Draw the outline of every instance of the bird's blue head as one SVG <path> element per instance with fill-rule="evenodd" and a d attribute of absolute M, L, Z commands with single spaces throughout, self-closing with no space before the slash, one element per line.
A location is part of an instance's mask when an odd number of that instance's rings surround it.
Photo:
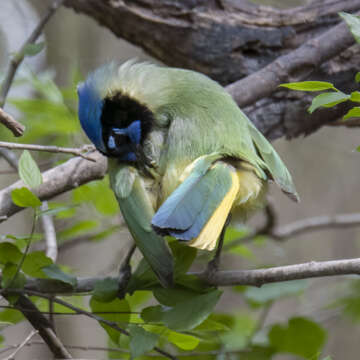
<path fill-rule="evenodd" d="M 94 73 L 84 83 L 80 84 L 78 88 L 79 104 L 78 113 L 81 125 L 85 132 L 89 138 L 100 152 L 107 156 L 117 158 L 123 162 L 135 162 L 144 159 L 142 147 L 145 138 L 150 130 L 153 119 L 153 114 L 147 107 L 136 100 L 122 93 L 121 89 L 114 91 L 108 96 L 101 96 L 99 89 L 100 84 L 106 84 L 106 81 L 98 81 L 99 71 Z M 100 72 L 103 76 L 108 74 Z"/>

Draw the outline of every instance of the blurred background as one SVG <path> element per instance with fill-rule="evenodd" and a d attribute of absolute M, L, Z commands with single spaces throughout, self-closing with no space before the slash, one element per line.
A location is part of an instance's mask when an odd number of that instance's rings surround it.
<path fill-rule="evenodd" d="M 360 154 L 354 150 L 360 143 L 360 130 L 324 127 L 311 136 L 290 141 L 278 140 L 273 144 L 292 173 L 301 198 L 301 204 L 293 203 L 275 188 L 271 186 L 270 197 L 278 215 L 279 225 L 305 218 L 321 215 L 358 212 Z M 84 76 L 91 70 L 112 59 L 124 60 L 135 57 L 142 60 L 149 58 L 142 50 L 114 36 L 111 32 L 97 24 L 94 20 L 65 8 L 61 8 L 45 28 L 46 49 L 40 55 L 26 59 L 21 69 L 21 74 L 37 74 L 46 70 L 59 86 L 69 86 L 75 68 Z M 360 329 L 349 317 L 343 316 L 342 307 L 329 306 L 345 291 L 344 277 L 310 280 L 307 290 L 299 297 L 280 300 L 273 305 L 266 319 L 265 329 L 275 322 L 286 322 L 290 316 L 311 316 L 329 332 L 324 354 L 343 360 L 357 359 L 360 349 L 359 339 Z M 222 266 L 228 269 L 252 268 L 263 265 L 278 265 L 320 260 L 342 259 L 358 257 L 360 253 L 359 228 L 345 229 L 332 229 L 304 234 L 282 243 L 269 240 L 263 243 L 248 245 L 253 256 L 235 257 L 228 255 Z M 88 276 L 109 273 L 115 269 L 129 236 L 124 228 L 100 242 L 88 242 L 66 248 L 60 252 L 59 262 L 72 268 L 78 276 Z M 0 0 L 0 73 L 3 74 L 7 67 L 10 54 L 18 49 L 38 21 L 40 14 L 44 13 L 48 2 L 40 0 Z M 98 325 L 88 319 L 59 316 L 56 323 L 59 334 L 65 344 L 103 346 L 106 342 L 106 335 Z M 0 236 L 9 233 L 20 235 L 28 232 L 32 221 L 26 212 L 22 212 L 0 225 Z M 248 309 L 239 293 L 228 289 L 218 305 L 218 311 L 243 313 L 246 317 Z M 22 323 L 4 330 L 5 344 L 20 343 L 29 332 L 29 326 Z M 46 359 L 49 355 L 44 346 L 34 346 L 24 350 L 16 359 Z M 4 187 L 18 179 L 4 160 L 0 159 L 0 185 Z M 11 99 L 33 96 L 33 88 L 19 82 L 10 92 Z M 78 210 L 81 219 L 101 219 L 93 203 Z M 273 0 L 269 1 L 256 0 L 256 3 L 281 7 L 303 5 L 304 1 Z M 105 359 L 107 354 L 73 350 L 74 354 L 84 358 Z M 83 136 L 70 134 L 70 140 L 76 146 L 89 141 Z M 119 215 L 113 215 L 106 219 L 108 227 L 119 222 Z M 68 221 L 64 218 L 57 221 L 56 225 L 59 232 L 65 229 Z M 10 113 L 21 115 L 9 100 L 7 108 Z M 251 219 L 250 224 L 259 224 L 264 219 L 261 214 Z M 66 202 L 72 195 L 66 194 L 55 201 Z M 294 355 L 282 355 L 275 359 L 295 359 Z M 39 156 L 39 163 L 48 161 L 49 157 Z M 76 122 L 76 115 L 69 120 Z M 29 121 L 28 131 L 33 130 Z M 7 134 L 6 140 L 13 141 Z M 61 161 L 60 155 L 55 161 Z"/>

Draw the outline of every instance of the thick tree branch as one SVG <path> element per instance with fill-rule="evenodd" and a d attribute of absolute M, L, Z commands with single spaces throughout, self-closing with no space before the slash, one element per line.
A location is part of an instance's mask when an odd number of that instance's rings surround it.
<path fill-rule="evenodd" d="M 63 164 L 58 166 L 43 173 L 43 183 L 34 191 L 41 200 L 47 200 L 90 181 L 100 179 L 105 175 L 107 167 L 107 161 L 100 153 L 95 152 L 90 155 L 93 161 L 86 160 L 78 157 L 69 160 Z M 24 185 L 22 181 L 19 181 L 0 191 L 0 223 L 5 216 L 8 217 L 23 209 L 14 204 L 11 199 L 11 191 Z"/>
<path fill-rule="evenodd" d="M 287 10 L 279 10 L 249 5 L 246 1 L 223 0 L 221 2 L 213 0 L 174 1 L 152 0 L 123 0 L 113 1 L 91 0 L 66 0 L 65 5 L 96 19 L 100 24 L 110 29 L 115 35 L 141 47 L 156 58 L 169 65 L 194 69 L 207 74 L 224 84 L 237 80 L 258 70 L 273 61 L 279 56 L 286 53 L 292 48 L 296 48 L 308 38 L 314 37 L 314 33 L 320 33 L 341 19 L 336 15 L 340 10 L 352 12 L 360 9 L 360 4 L 355 0 L 344 0 L 338 3 L 331 0 L 314 1 L 311 5 Z"/>
<path fill-rule="evenodd" d="M 340 53 L 355 43 L 355 41 L 346 24 L 342 23 L 317 37 L 309 40 L 297 49 L 287 54 L 277 58 L 275 61 L 253 74 L 228 86 L 227 89 L 240 106 L 246 106 L 252 104 L 262 98 L 267 97 L 277 90 L 277 86 L 282 83 L 300 80 L 305 78 L 310 74 L 318 67 L 328 60 Z"/>
<path fill-rule="evenodd" d="M 166 2 L 159 0 L 144 0 L 105 2 L 98 0 L 81 1 L 77 0 L 67 0 L 65 5 L 94 18 L 118 36 L 138 45 L 148 52 L 168 65 L 194 69 L 207 74 L 225 85 L 237 80 L 227 88 L 241 106 L 248 106 L 244 110 L 259 129 L 271 140 L 284 136 L 290 138 L 308 134 L 315 131 L 322 126 L 337 120 L 348 110 L 347 104 L 342 104 L 333 109 L 319 110 L 310 116 L 305 110 L 311 101 L 311 96 L 287 91 L 278 91 L 277 86 L 282 82 L 311 78 L 318 80 L 333 81 L 338 88 L 350 92 L 354 86 L 354 76 L 358 68 L 360 57 L 358 49 L 344 51 L 353 43 L 353 39 L 345 24 L 335 26 L 340 20 L 338 11 L 356 12 L 360 10 L 360 3 L 355 0 L 334 1 L 330 0 L 316 0 L 310 5 L 287 10 L 279 10 L 250 5 L 246 2 L 229 0 L 215 1 L 194 0 L 190 2 L 186 1 Z"/>
<path fill-rule="evenodd" d="M 25 296 L 21 294 L 15 304 L 15 306 L 20 308 L 23 314 L 33 327 L 37 330 L 44 341 L 48 346 L 55 358 L 60 359 L 71 359 L 72 357 L 66 349 L 59 338 L 56 335 L 50 323 L 31 301 Z"/>

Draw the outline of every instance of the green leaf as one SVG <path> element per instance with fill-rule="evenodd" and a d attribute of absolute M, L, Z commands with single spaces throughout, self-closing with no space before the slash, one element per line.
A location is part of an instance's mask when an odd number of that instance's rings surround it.
<path fill-rule="evenodd" d="M 351 98 L 350 97 L 350 96 L 339 91 L 340 92 L 327 92 L 319 95 L 314 98 L 311 105 L 308 109 L 309 114 L 310 113 L 314 113 L 313 112 L 320 107 L 332 107 L 342 102 L 346 101 Z"/>
<path fill-rule="evenodd" d="M 355 78 L 355 80 L 358 84 L 360 81 L 360 72 L 357 72 Z"/>
<path fill-rule="evenodd" d="M 71 205 L 67 206 L 63 206 L 51 207 L 49 209 L 43 210 L 38 212 L 38 217 L 46 215 L 52 216 L 57 215 L 60 213 L 68 212 L 70 210 L 72 211 L 71 216 L 74 215 L 75 212 L 73 211 L 75 206 L 77 205 Z"/>
<path fill-rule="evenodd" d="M 78 222 L 67 229 L 64 230 L 58 233 L 58 237 L 62 239 L 67 239 L 73 237 L 73 236 L 82 234 L 86 233 L 95 228 L 99 225 L 99 222 L 95 220 L 84 220 Z"/>
<path fill-rule="evenodd" d="M 208 291 L 209 289 L 209 285 L 205 282 L 196 276 L 187 274 L 181 274 L 183 275 L 178 275 L 176 279 L 176 284 L 178 285 L 194 291 L 198 293 L 203 293 Z"/>
<path fill-rule="evenodd" d="M 344 116 L 343 119 L 346 120 L 350 118 L 356 117 L 360 117 L 360 107 L 354 107 L 348 111 Z"/>
<path fill-rule="evenodd" d="M 241 239 L 246 237 L 250 234 L 251 230 L 250 228 L 245 226 L 237 227 L 236 228 L 231 226 L 227 228 L 226 231 L 224 239 L 224 244 L 227 244 L 232 242 L 235 240 Z"/>
<path fill-rule="evenodd" d="M 253 287 L 249 287 L 245 289 L 244 295 L 247 300 L 254 303 L 259 304 L 265 304 L 272 301 L 285 297 L 297 295 L 301 294 L 308 286 L 308 282 L 305 280 L 296 280 L 290 281 L 276 283 L 266 284 L 259 288 Z"/>
<path fill-rule="evenodd" d="M 103 180 L 93 181 L 87 184 L 83 185 L 79 187 L 73 191 L 73 198 L 74 202 L 80 203 L 85 202 L 91 202 L 99 213 L 109 216 L 117 214 L 119 211 L 119 207 L 113 192 L 110 187 L 109 182 L 108 175 Z"/>
<path fill-rule="evenodd" d="M 29 151 L 24 150 L 19 160 L 19 167 L 18 171 L 21 179 L 25 184 L 31 188 L 35 188 L 42 184 L 43 178 L 42 180 L 42 175 L 38 166 L 32 157 Z"/>
<path fill-rule="evenodd" d="M 107 303 L 97 301 L 93 296 L 90 301 L 90 306 L 93 313 L 97 313 L 97 315 L 104 319 L 117 323 L 120 327 L 124 327 L 129 322 L 130 316 L 130 307 L 127 301 L 123 300 L 116 299 L 110 302 L 105 302 Z M 105 330 L 111 339 L 114 343 L 119 344 L 120 336 L 120 332 L 114 329 L 103 323 L 99 322 L 100 324 Z"/>
<path fill-rule="evenodd" d="M 182 274 L 187 272 L 192 264 L 195 258 L 197 253 L 197 249 L 180 243 L 176 241 L 172 241 L 174 242 L 169 243 L 169 245 L 172 251 L 174 257 L 175 263 L 174 269 L 175 277 L 178 275 Z"/>
<path fill-rule="evenodd" d="M 4 310 L 0 312 L 0 322 L 6 323 L 15 324 L 23 320 L 24 320 L 24 316 L 22 314 L 19 310 L 8 309 L 4 309 Z"/>
<path fill-rule="evenodd" d="M 141 316 L 145 322 L 161 322 L 170 328 L 175 330 L 182 331 L 191 330 L 203 322 L 211 313 L 223 292 L 216 290 L 210 292 L 205 294 L 194 296 L 183 301 L 176 303 L 176 305 L 170 308 L 162 308 L 161 306 L 149 307 L 144 309 Z"/>
<path fill-rule="evenodd" d="M 127 290 L 130 294 L 137 290 L 146 290 L 151 289 L 154 287 L 159 287 L 160 285 L 158 280 L 156 276 L 150 267 L 147 261 L 143 258 L 142 258 L 130 279 Z"/>
<path fill-rule="evenodd" d="M 45 275 L 46 274 L 48 278 L 54 279 L 70 285 L 74 288 L 77 284 L 77 278 L 72 275 L 68 274 L 64 272 L 55 264 L 51 264 L 41 268 L 41 269 Z"/>
<path fill-rule="evenodd" d="M 45 44 L 45 42 L 40 42 L 38 43 L 31 43 L 26 45 L 23 51 L 24 55 L 30 57 L 34 56 L 41 52 L 44 48 Z"/>
<path fill-rule="evenodd" d="M 29 276 L 34 277 L 41 278 L 45 278 L 47 277 L 43 271 L 42 269 L 49 265 L 53 264 L 53 261 L 44 254 L 44 253 L 40 251 L 36 251 L 28 254 L 27 255 L 22 266 L 22 268 L 23 272 Z"/>
<path fill-rule="evenodd" d="M 107 277 L 107 278 L 97 281 L 95 284 L 93 292 L 93 298 L 98 301 L 101 302 L 107 302 L 111 301 L 115 299 L 119 290 L 119 285 L 118 280 L 113 278 Z"/>
<path fill-rule="evenodd" d="M 302 82 L 297 82 L 281 84 L 279 86 L 291 89 L 291 90 L 308 91 L 321 91 L 330 89 L 334 90 L 338 90 L 332 84 L 328 82 L 318 81 L 306 81 Z"/>
<path fill-rule="evenodd" d="M 242 349 L 247 346 L 250 337 L 253 335 L 256 328 L 256 320 L 249 312 L 239 313 L 233 316 L 233 324 L 229 324 L 231 331 L 220 334 L 221 338 L 227 349 L 233 350 L 237 350 Z"/>
<path fill-rule="evenodd" d="M 41 205 L 41 202 L 39 198 L 27 188 L 25 187 L 21 187 L 23 188 L 19 188 L 12 190 L 11 195 L 12 200 L 15 205 L 22 207 L 31 207 L 35 208 Z"/>
<path fill-rule="evenodd" d="M 195 331 L 200 332 L 200 331 L 205 332 L 215 332 L 213 331 L 220 332 L 229 331 L 230 329 L 229 327 L 222 323 L 213 319 L 211 314 L 209 317 L 198 326 L 194 329 Z"/>
<path fill-rule="evenodd" d="M 169 289 L 162 288 L 158 288 L 153 291 L 153 293 L 154 297 L 158 300 L 160 304 L 167 306 L 174 306 L 177 304 L 190 299 L 199 295 L 199 294 L 194 291 L 188 290 L 190 289 L 172 288 L 167 288 Z"/>
<path fill-rule="evenodd" d="M 239 244 L 239 245 L 232 247 L 231 246 L 230 253 L 235 254 L 247 259 L 254 259 L 255 257 L 253 253 L 249 248 L 248 246 L 243 245 Z"/>
<path fill-rule="evenodd" d="M 0 263 L 3 264 L 10 263 L 14 264 L 18 264 L 22 257 L 22 254 L 20 250 L 13 244 L 9 242 L 4 242 L 0 243 Z"/>
<path fill-rule="evenodd" d="M 167 336 L 167 340 L 175 345 L 179 348 L 183 350 L 187 350 L 187 351 L 195 349 L 198 345 L 200 341 L 200 339 L 194 336 L 177 332 L 170 330 L 168 330 Z"/>
<path fill-rule="evenodd" d="M 64 110 L 68 110 L 64 103 L 62 93 L 61 91 L 54 81 L 55 72 L 50 70 L 51 71 L 44 71 L 38 74 L 30 73 L 27 80 L 30 81 L 31 85 L 47 100 L 49 104 L 54 103 L 60 105 Z M 34 99 L 37 100 L 44 100 L 42 99 Z"/>
<path fill-rule="evenodd" d="M 359 43 L 360 43 L 360 17 L 358 16 L 343 12 L 340 12 L 339 14 L 347 24 L 356 41 Z"/>
<path fill-rule="evenodd" d="M 26 277 L 20 272 L 18 270 L 18 265 L 10 264 L 12 263 L 7 263 L 3 269 L 2 272 L 2 278 L 1 285 L 3 288 L 7 288 L 10 286 L 11 288 L 18 289 L 22 289 L 24 286 L 26 282 Z M 13 277 L 16 275 L 16 277 L 16 278 Z"/>
<path fill-rule="evenodd" d="M 130 335 L 130 346 L 131 360 L 141 356 L 147 352 L 152 350 L 156 345 L 158 341 L 159 337 L 157 334 L 152 333 L 145 330 L 139 326 L 135 325 L 129 325 L 128 327 Z"/>
<path fill-rule="evenodd" d="M 350 96 L 350 100 L 354 102 L 360 102 L 360 93 L 359 91 L 356 91 L 352 92 Z"/>
<path fill-rule="evenodd" d="M 284 326 L 277 324 L 272 327 L 268 335 L 270 343 L 279 352 L 289 353 L 302 356 L 308 359 L 312 359 L 316 358 L 325 343 L 326 337 L 326 331 L 318 324 L 308 319 L 300 317 L 295 317 L 289 320 L 288 326 Z"/>

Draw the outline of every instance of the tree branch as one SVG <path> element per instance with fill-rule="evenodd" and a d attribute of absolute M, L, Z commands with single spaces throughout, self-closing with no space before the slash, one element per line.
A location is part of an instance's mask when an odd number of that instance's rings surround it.
<path fill-rule="evenodd" d="M 34 144 L 24 144 L 0 141 L 0 148 L 3 148 L 15 150 L 24 150 L 37 151 L 55 153 L 59 153 L 70 154 L 81 157 L 88 160 L 94 161 L 92 157 L 86 154 L 87 153 L 95 150 L 95 147 L 92 145 L 85 145 L 80 148 L 67 148 L 55 146 L 51 145 L 49 146 Z"/>
<path fill-rule="evenodd" d="M 322 216 L 313 217 L 299 220 L 292 223 L 287 224 L 274 229 L 274 231 L 269 234 L 272 237 L 277 240 L 285 240 L 291 237 L 297 236 L 310 231 L 315 231 L 334 228 L 340 228 L 355 227 L 360 226 L 360 213 L 353 213 L 349 214 L 341 214 Z"/>
<path fill-rule="evenodd" d="M 24 125 L 18 122 L 10 115 L 0 108 L 0 122 L 13 132 L 14 136 L 18 137 L 23 135 L 25 129 Z"/>
<path fill-rule="evenodd" d="M 354 41 L 345 24 L 335 25 L 341 21 L 337 13 L 341 11 L 354 12 L 360 10 L 360 4 L 355 0 L 334 1 L 330 0 L 315 0 L 311 5 L 285 10 L 280 10 L 248 5 L 244 2 L 235 2 L 230 0 L 212 1 L 195 0 L 191 1 L 165 2 L 158 0 L 139 0 L 114 2 L 67 0 L 66 5 L 97 20 L 115 34 L 139 46 L 167 65 L 193 69 L 206 74 L 224 84 L 235 82 L 227 87 L 238 103 L 250 117 L 256 126 L 271 140 L 284 136 L 290 138 L 311 133 L 325 125 L 334 122 L 345 114 L 350 107 L 346 102 L 331 109 L 320 109 L 310 116 L 305 110 L 311 102 L 311 96 L 277 89 L 278 85 L 283 82 L 309 78 L 334 82 L 337 87 L 345 91 L 355 91 L 354 75 L 357 71 L 360 58 L 359 48 L 349 47 Z"/>
<path fill-rule="evenodd" d="M 272 227 L 268 227 L 269 219 L 266 224 L 248 235 L 242 238 L 235 239 L 224 246 L 224 251 L 234 247 L 252 241 L 257 236 L 261 236 L 261 235 L 270 237 L 278 241 L 284 241 L 307 232 L 323 230 L 334 228 L 343 228 L 356 227 L 360 226 L 360 213 L 353 213 L 349 214 L 344 214 L 326 215 L 302 219 L 282 226 L 275 227 L 273 222 Z"/>
<path fill-rule="evenodd" d="M 224 271 L 220 271 L 214 272 L 212 277 L 209 279 L 206 272 L 195 272 L 191 273 L 210 285 L 221 286 L 232 286 L 237 285 L 260 286 L 269 283 L 329 276 L 352 275 L 360 275 L 360 258 L 354 259 L 337 260 L 316 262 L 314 261 L 292 265 L 274 267 L 270 268 L 246 270 Z M 66 284 L 61 284 L 60 282 L 49 279 L 28 279 L 25 287 L 25 291 L 37 291 L 41 293 L 50 295 L 59 294 L 90 293 L 94 288 L 95 283 L 103 279 L 102 277 L 95 277 L 91 278 L 78 278 L 76 287 L 72 289 Z M 117 280 L 118 276 L 113 278 Z"/>
<path fill-rule="evenodd" d="M 38 330 L 39 334 L 47 345 L 56 358 L 65 359 L 70 359 L 72 358 L 70 354 L 66 349 L 59 338 L 57 337 L 48 320 L 44 316 L 30 300 L 24 295 L 20 294 L 18 299 L 14 305 L 22 309 L 20 310 L 26 318 L 35 329 Z"/>
<path fill-rule="evenodd" d="M 341 23 L 318 37 L 309 40 L 301 46 L 288 54 L 279 57 L 274 61 L 265 67 L 251 75 L 248 76 L 227 86 L 228 91 L 239 105 L 244 107 L 253 103 L 262 98 L 270 96 L 277 88 L 279 84 L 304 79 L 318 67 L 355 43 L 354 38 L 345 23 Z"/>
<path fill-rule="evenodd" d="M 311 278 L 329 276 L 349 275 L 354 274 L 360 275 L 360 259 L 348 259 L 346 260 L 338 260 L 318 262 L 313 261 L 306 263 L 262 269 L 230 271 L 222 271 L 215 273 L 211 279 L 205 279 L 210 285 L 223 286 L 245 285 L 258 286 L 268 283 Z M 204 274 L 199 274 L 199 277 L 204 280 Z"/>
<path fill-rule="evenodd" d="M 56 303 L 68 308 L 79 314 L 84 315 L 110 327 L 124 335 L 130 336 L 130 333 L 126 330 L 122 328 L 115 322 L 107 320 L 91 312 L 89 312 L 73 305 L 63 300 L 34 291 L 27 290 L 27 292 L 32 295 L 42 297 L 48 299 L 52 299 Z M 158 347 L 154 346 L 154 350 L 160 354 L 172 360 L 176 360 L 178 359 L 174 356 Z"/>
<path fill-rule="evenodd" d="M 47 200 L 67 191 L 77 187 L 85 183 L 95 180 L 103 178 L 106 172 L 107 166 L 106 158 L 96 151 L 90 155 L 93 161 L 89 161 L 78 157 L 69 160 L 63 164 L 58 166 L 43 173 L 43 183 L 34 191 L 41 200 Z M 0 191 L 0 223 L 4 217 L 4 216 L 9 217 L 23 209 L 15 205 L 11 199 L 11 191 L 24 185 L 23 181 L 19 181 Z"/>

